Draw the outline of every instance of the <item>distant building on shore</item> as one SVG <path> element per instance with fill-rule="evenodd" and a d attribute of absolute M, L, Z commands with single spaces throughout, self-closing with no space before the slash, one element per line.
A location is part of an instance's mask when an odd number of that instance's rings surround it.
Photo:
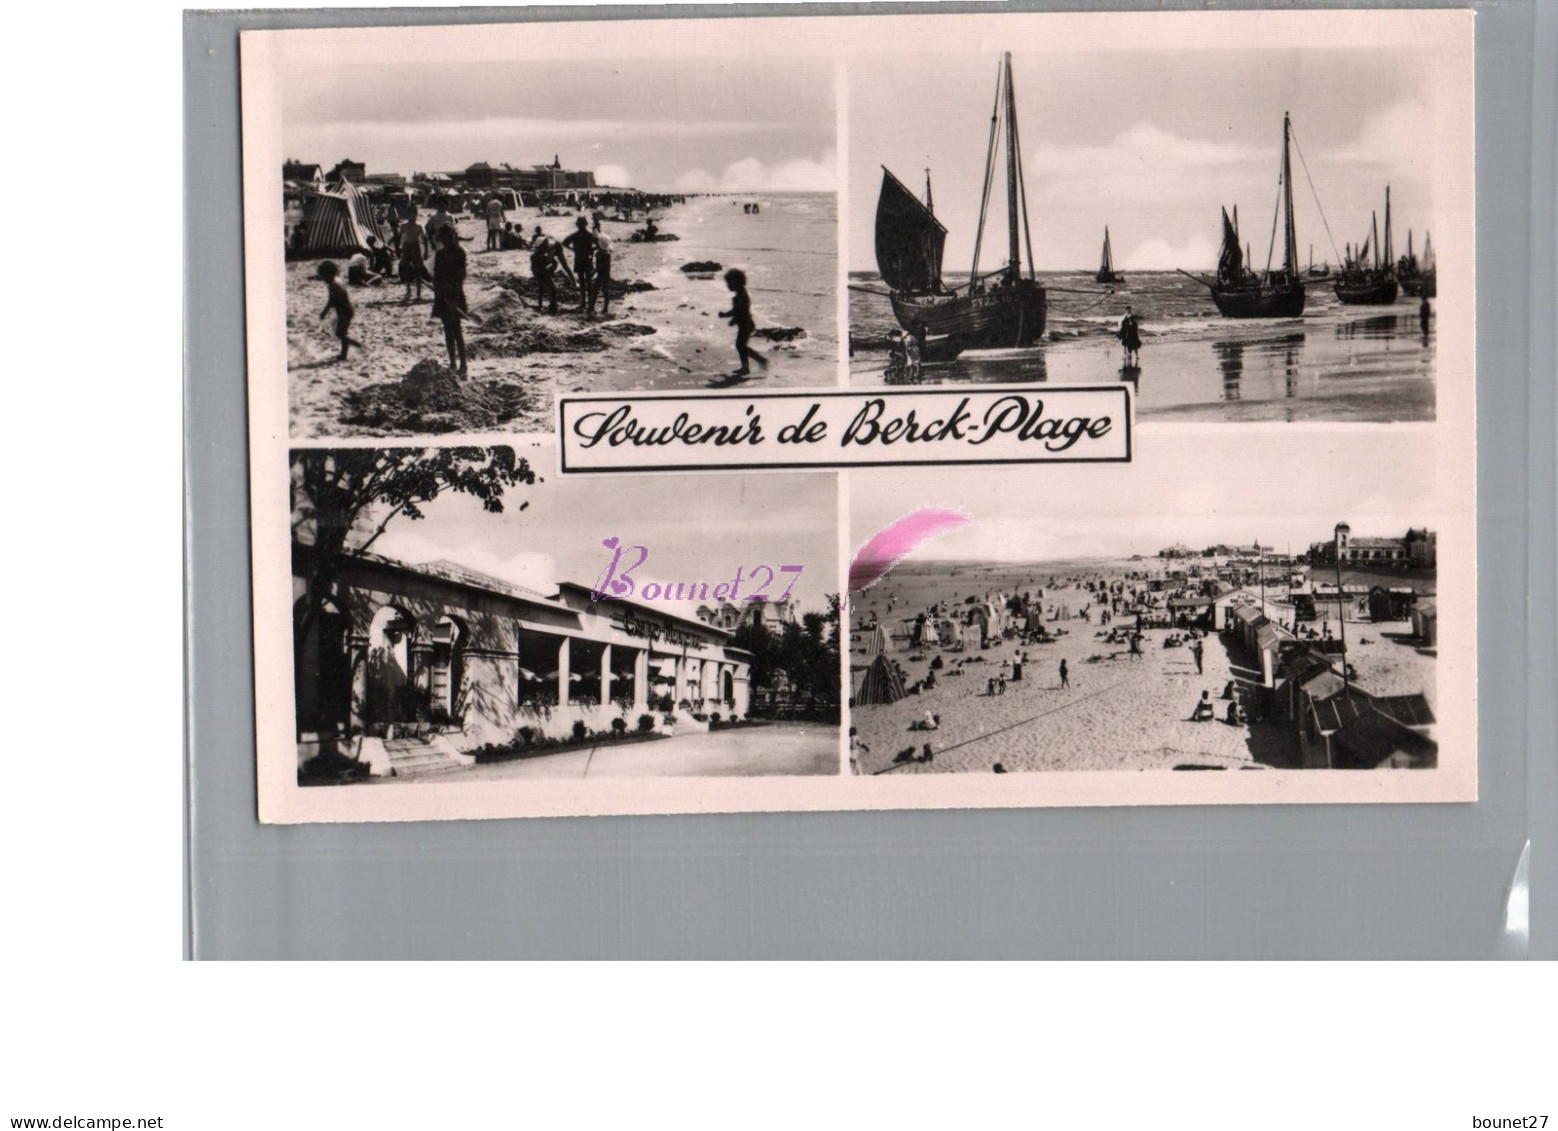
<path fill-rule="evenodd" d="M 358 185 L 365 183 L 366 177 L 366 164 L 346 158 L 339 161 L 326 176 L 326 182 L 336 182 L 343 181 Z"/>
<path fill-rule="evenodd" d="M 451 179 L 463 182 L 470 189 L 510 188 L 530 192 L 593 189 L 596 185 L 594 172 L 585 170 L 567 170 L 562 167 L 559 157 L 554 155 L 554 161 L 548 165 L 539 164 L 518 168 L 505 163 L 496 167 L 484 161 L 472 164 L 465 169 L 448 174 Z"/>
<path fill-rule="evenodd" d="M 307 163 L 289 159 L 284 162 L 282 176 L 284 182 L 291 182 L 301 187 L 319 188 L 324 184 L 324 174 L 321 166 L 316 163 Z"/>
<path fill-rule="evenodd" d="M 1437 534 L 1427 529 L 1410 529 L 1401 537 L 1352 536 L 1345 525 L 1334 539 L 1311 543 L 1309 550 L 1309 560 L 1312 565 L 1335 565 L 1340 557 L 1341 564 L 1355 566 L 1378 566 L 1403 569 L 1436 569 L 1437 553 Z"/>

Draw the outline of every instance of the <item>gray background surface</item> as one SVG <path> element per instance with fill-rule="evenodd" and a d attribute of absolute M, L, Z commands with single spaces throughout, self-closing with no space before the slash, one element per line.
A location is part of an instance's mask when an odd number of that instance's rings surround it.
<path fill-rule="evenodd" d="M 240 28 L 597 19 L 632 9 L 435 10 L 191 13 L 185 19 L 188 770 L 186 952 L 197 958 L 1299 958 L 1555 957 L 1558 946 L 1558 672 L 1555 668 L 1554 119 L 1558 5 L 1477 4 L 1480 801 L 1474 805 L 906 812 L 613 818 L 332 826 L 261 827 L 255 817 L 237 36 Z M 668 7 L 650 14 L 683 16 L 928 11 L 926 4 L 763 8 Z M 1508 892 L 1526 840 L 1532 842 L 1530 945 L 1504 931 Z M 940 10 L 1015 10 L 993 5 L 942 5 Z M 1111 4 L 1153 10 L 1198 4 Z"/>

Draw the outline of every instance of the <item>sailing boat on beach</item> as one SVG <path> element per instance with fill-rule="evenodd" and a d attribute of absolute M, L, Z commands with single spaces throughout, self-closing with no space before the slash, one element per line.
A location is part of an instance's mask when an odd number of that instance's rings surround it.
<path fill-rule="evenodd" d="M 1096 276 L 1096 282 L 1103 284 L 1124 282 L 1124 276 L 1114 270 L 1109 232 L 1106 226 L 1101 256 L 1101 264 Z"/>
<path fill-rule="evenodd" d="M 1334 286 L 1339 302 L 1350 305 L 1390 305 L 1396 302 L 1398 295 L 1396 266 L 1392 259 L 1390 190 L 1387 184 L 1386 192 L 1384 238 L 1382 247 L 1377 226 L 1377 215 L 1371 214 L 1371 230 L 1357 258 L 1345 264 Z"/>
<path fill-rule="evenodd" d="M 999 71 L 972 265 L 967 285 L 950 288 L 942 279 L 942 256 L 947 230 L 937 219 L 929 202 L 929 179 L 927 173 L 927 200 L 923 203 L 885 167 L 876 214 L 875 243 L 878 271 L 890 290 L 889 297 L 897 322 L 920 342 L 922 356 L 929 360 L 949 360 L 965 350 L 1027 347 L 1042 339 L 1048 303 L 1044 287 L 1035 279 L 1009 52 L 1004 54 Z M 1008 261 L 995 271 L 980 275 L 979 259 L 996 164 L 1004 133 L 1008 235 Z M 1023 273 L 1022 243 L 1027 247 L 1027 274 Z"/>
<path fill-rule="evenodd" d="M 1306 272 L 1306 276 L 1310 278 L 1324 278 L 1329 277 L 1331 272 L 1327 262 L 1318 268 L 1313 264 L 1312 243 L 1309 247 L 1309 262 Z"/>
<path fill-rule="evenodd" d="M 1223 238 L 1216 283 L 1210 285 L 1213 300 L 1222 316 L 1237 318 L 1271 318 L 1296 317 L 1302 314 L 1305 303 L 1305 289 L 1296 264 L 1296 242 L 1291 181 L 1289 116 L 1284 113 L 1279 207 L 1283 218 L 1282 224 L 1284 253 L 1280 269 L 1271 269 L 1269 252 L 1266 270 L 1260 274 L 1253 272 L 1242 253 L 1237 225 L 1223 210 Z"/>
<path fill-rule="evenodd" d="M 1431 234 L 1426 234 L 1421 260 L 1412 254 L 1411 245 L 1411 234 L 1409 230 L 1408 252 L 1404 261 L 1405 267 L 1400 272 L 1401 287 L 1405 294 L 1415 298 L 1436 298 L 1436 272 L 1433 261 Z"/>

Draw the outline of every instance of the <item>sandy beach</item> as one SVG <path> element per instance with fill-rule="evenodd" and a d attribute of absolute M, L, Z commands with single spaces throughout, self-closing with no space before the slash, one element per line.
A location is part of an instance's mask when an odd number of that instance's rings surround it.
<path fill-rule="evenodd" d="M 683 272 L 685 263 L 711 263 L 746 271 L 758 330 L 752 345 L 770 358 L 770 368 L 750 379 L 754 388 L 833 385 L 837 367 L 834 206 L 832 195 L 799 193 L 763 196 L 764 212 L 747 216 L 738 205 L 751 197 L 699 196 L 656 216 L 662 231 L 678 235 L 676 242 L 632 243 L 628 237 L 638 224 L 607 221 L 603 231 L 613 239 L 613 286 L 610 316 L 588 319 L 578 311 L 577 294 L 561 275 L 559 314 L 537 312 L 527 250 L 484 252 L 485 223 L 467 215 L 457 221 L 468 257 L 467 300 L 482 322 L 466 324 L 469 378 L 456 384 L 448 370 L 441 325 L 430 318 L 431 292 L 425 286 L 421 302 L 403 306 L 399 283 L 349 288 L 357 312 L 351 335 L 365 345 L 341 364 L 329 323 L 319 321 L 325 289 L 315 276 L 317 261 L 292 261 L 286 265 L 287 335 L 291 427 L 294 437 L 375 436 L 493 430 L 550 431 L 555 393 L 609 390 L 729 387 L 736 360 L 733 329 L 717 315 L 731 299 L 718 271 Z M 529 235 L 537 224 L 557 239 L 573 229 L 574 215 L 543 217 L 528 208 L 510 218 Z"/>
<path fill-rule="evenodd" d="M 876 619 L 890 634 L 889 657 L 904 668 L 906 686 L 924 679 L 938 654 L 943 662 L 934 687 L 887 705 L 854 705 L 850 720 L 867 749 L 854 751 L 859 773 L 991 772 L 998 762 L 1008 772 L 1046 770 L 1290 769 L 1299 765 L 1298 743 L 1290 727 L 1266 722 L 1227 724 L 1224 689 L 1231 679 L 1241 704 L 1259 678 L 1251 657 L 1215 633 L 1205 636 L 1202 673 L 1188 647 L 1163 647 L 1170 629 L 1145 629 L 1141 658 L 1133 659 L 1126 644 L 1103 641 L 1096 598 L 1066 578 L 1115 578 L 1157 567 L 1154 562 L 1093 561 L 1033 564 L 903 563 L 851 609 L 850 667 L 859 670 L 868 660 L 862 623 Z M 967 596 L 1043 588 L 1044 624 L 1057 638 L 1050 644 L 997 641 L 981 650 L 976 632 L 966 648 L 911 647 L 908 635 L 915 613 L 938 601 L 962 609 Z M 1362 685 L 1379 695 L 1433 689 L 1433 658 L 1402 642 L 1409 626 L 1359 624 L 1351 653 Z M 1191 723 L 1191 710 L 1203 691 L 1210 692 L 1217 718 Z M 911 748 L 918 754 L 929 741 L 934 761 L 897 762 L 894 757 Z M 941 715 L 940 727 L 932 732 L 908 729 L 929 714 Z M 1006 676 L 1005 693 L 989 695 L 989 680 Z M 1012 660 L 1027 653 L 1021 680 L 1013 680 Z M 1068 667 L 1069 688 L 1060 687 L 1060 661 Z M 1136 618 L 1122 614 L 1109 627 L 1134 624 Z M 1072 614 L 1051 619 L 1057 604 Z M 1079 616 L 1090 605 L 1091 622 Z"/>

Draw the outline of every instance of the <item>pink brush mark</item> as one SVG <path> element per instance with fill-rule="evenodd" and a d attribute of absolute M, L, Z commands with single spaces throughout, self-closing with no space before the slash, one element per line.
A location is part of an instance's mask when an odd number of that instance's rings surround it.
<path fill-rule="evenodd" d="M 971 524 L 973 520 L 962 512 L 933 508 L 921 508 L 897 520 L 872 537 L 857 552 L 849 569 L 849 591 L 856 592 L 866 589 L 881 579 L 890 569 L 924 542 L 939 534 Z"/>

